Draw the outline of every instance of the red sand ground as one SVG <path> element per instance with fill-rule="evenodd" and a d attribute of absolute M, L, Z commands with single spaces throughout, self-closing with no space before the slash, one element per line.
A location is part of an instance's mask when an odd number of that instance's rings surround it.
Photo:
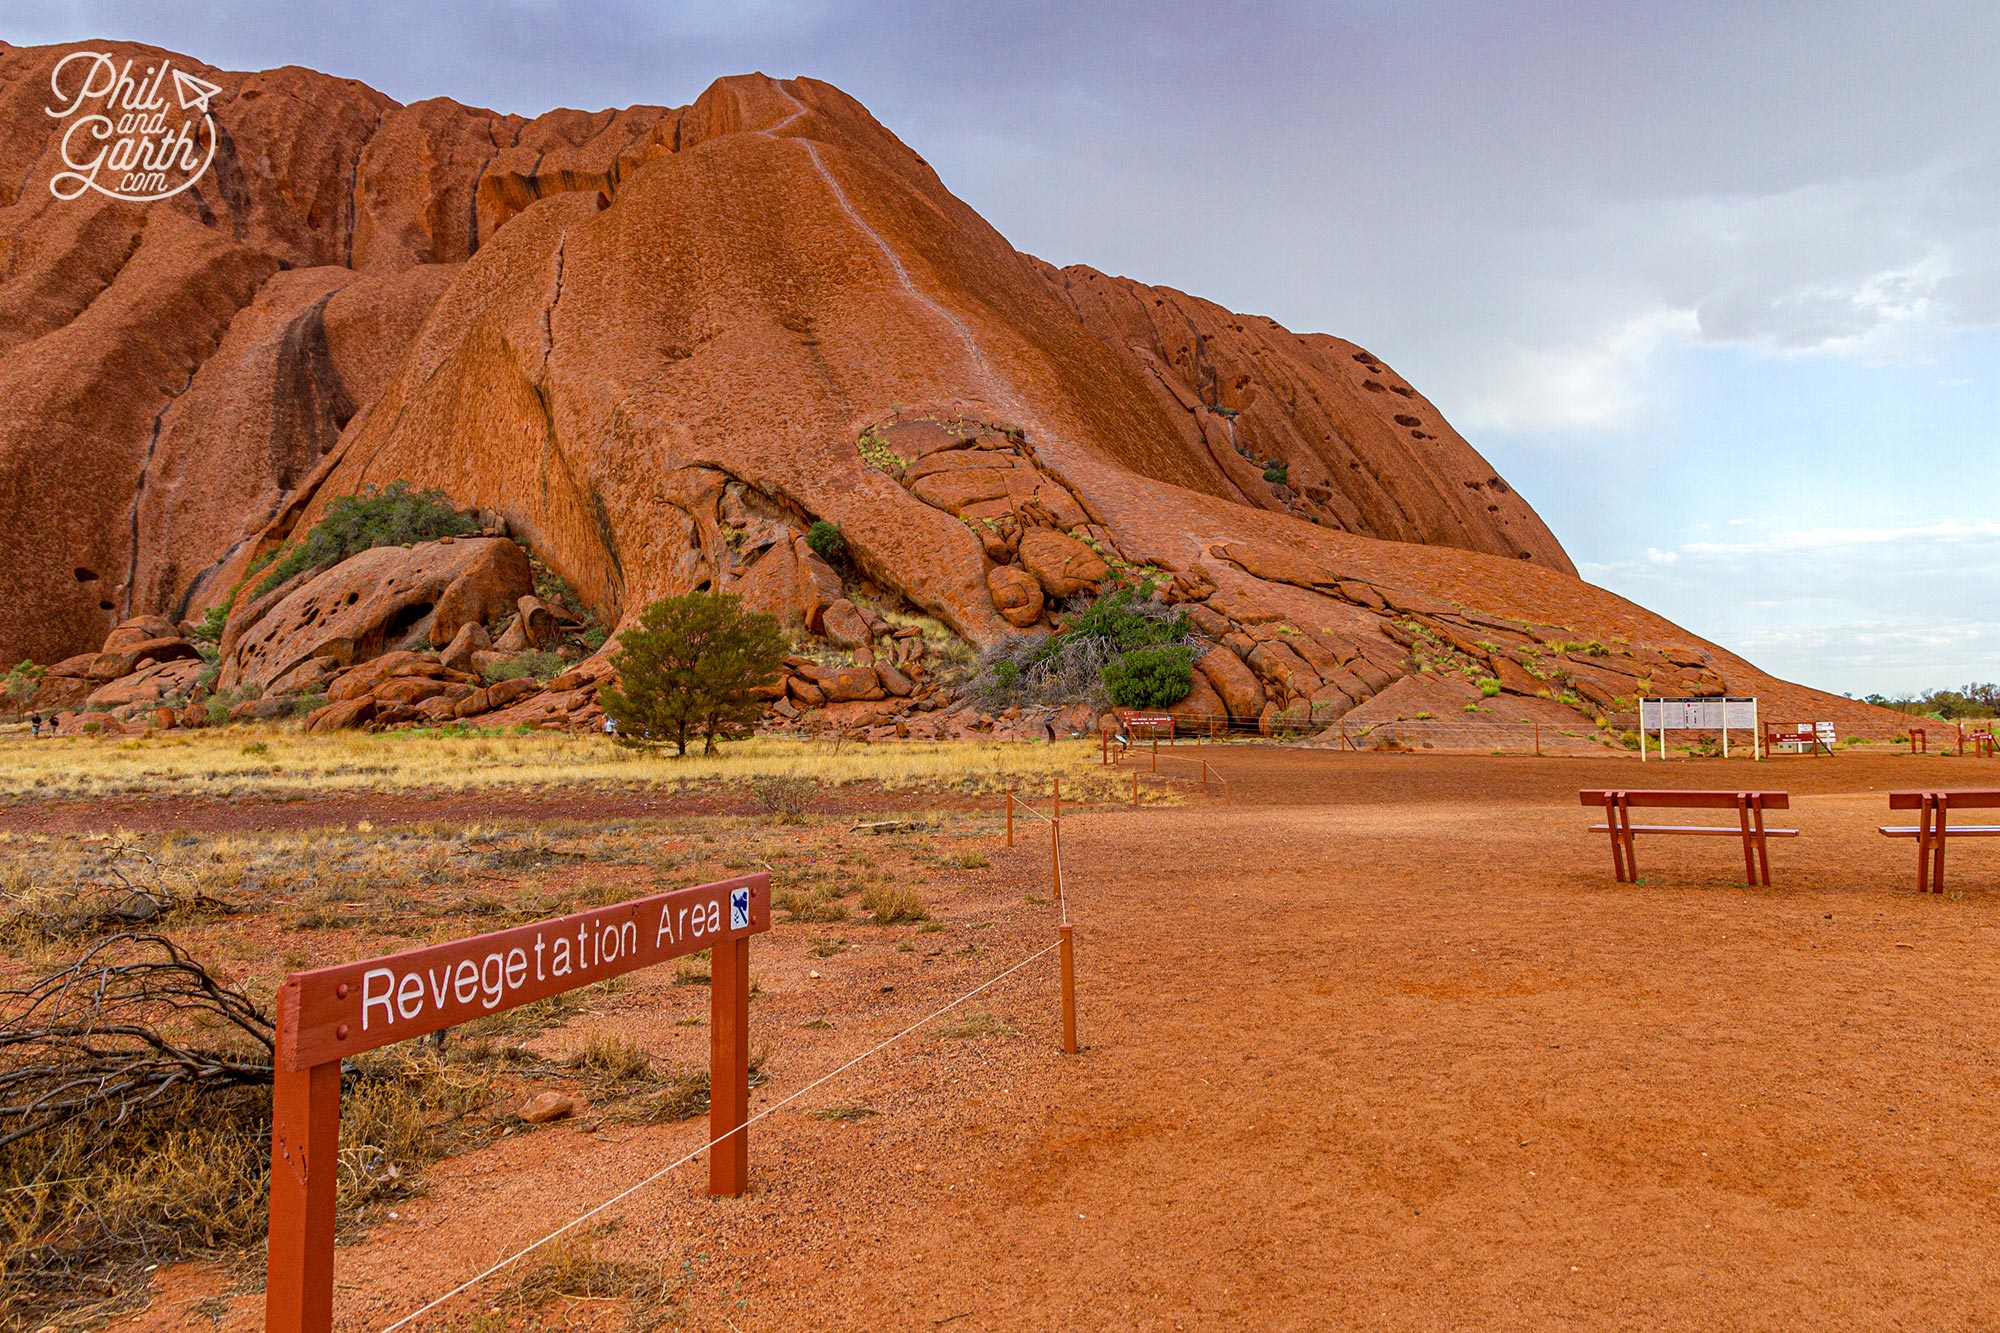
<path fill-rule="evenodd" d="M 1986 1328 L 2000 1321 L 1999 1212 L 1991 1185 L 2000 1130 L 1993 1020 L 2000 1011 L 2000 860 L 1992 843 L 1954 852 L 1953 893 L 1918 897 L 1909 844 L 1878 837 L 1889 787 L 2000 785 L 2000 764 L 1895 756 L 1688 764 L 1643 770 L 1646 785 L 1784 787 L 1805 837 L 1776 846 L 1773 890 L 1745 890 L 1732 843 L 1692 839 L 1641 844 L 1642 886 L 1616 887 L 1577 788 L 1643 780 L 1630 760 L 1522 760 L 1223 749 L 1236 802 L 1078 815 L 1065 830 L 1067 876 L 1079 938 L 1084 1055 L 1055 1053 L 1052 957 L 974 1001 L 1018 1026 L 1019 1036 L 962 1042 L 920 1035 L 778 1113 L 753 1131 L 751 1194 L 739 1201 L 707 1201 L 699 1168 L 686 1168 L 621 1207 L 603 1252 L 686 1266 L 687 1327 L 702 1329 L 1435 1328 Z M 698 1124 L 643 1131 L 569 1125 L 505 1141 L 432 1170 L 430 1191 L 340 1253 L 340 1327 L 372 1329 L 700 1141 Z M 780 937 L 756 946 L 763 993 L 752 1018 L 776 1049 L 762 1107 L 1052 938 L 1049 909 L 1020 901 L 1045 873 L 1046 843 L 998 853 L 983 954 L 868 949 L 817 961 Z M 706 1035 L 669 1023 L 703 999 L 660 983 L 634 986 L 619 1022 L 686 1061 Z M 137 1328 L 210 1327 L 188 1308 L 223 1279 L 186 1269 L 163 1284 Z M 615 1307 L 586 1301 L 546 1306 L 545 1326 L 620 1327 Z M 436 1318 L 425 1327 L 468 1327 L 505 1279 Z M 881 1113 L 852 1127 L 808 1119 L 807 1110 L 849 1102 Z M 242 1296 L 221 1326 L 255 1328 L 258 1298 Z"/>

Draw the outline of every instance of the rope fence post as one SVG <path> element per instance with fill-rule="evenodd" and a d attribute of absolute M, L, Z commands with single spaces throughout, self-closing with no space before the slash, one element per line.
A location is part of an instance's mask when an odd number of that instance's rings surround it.
<path fill-rule="evenodd" d="M 1008 847 L 1012 848 L 1014 844 L 1014 796 L 1011 788 L 1006 791 L 1006 838 Z"/>
<path fill-rule="evenodd" d="M 1053 781 L 1053 806 L 1054 816 L 1051 821 L 1051 833 L 1052 882 L 1057 903 L 1066 907 L 1066 902 L 1062 881 L 1061 852 L 1060 779 L 1056 777 Z"/>
<path fill-rule="evenodd" d="M 749 1056 L 748 1008 L 749 1000 L 749 935 L 717 941 L 711 948 L 711 1059 L 709 1128 L 711 1141 L 709 1194 L 713 1197 L 740 1197 L 747 1189 L 748 1158 Z"/>
<path fill-rule="evenodd" d="M 1065 1054 L 1077 1054 L 1078 1050 L 1076 1030 L 1074 956 L 1071 924 L 1065 922 L 1059 926 L 1061 993 L 1061 1010 L 1063 1050 Z"/>
<path fill-rule="evenodd" d="M 1134 808 L 1138 808 L 1140 803 L 1139 782 L 1139 776 L 1135 768 L 1131 775 L 1132 781 L 1132 804 Z"/>

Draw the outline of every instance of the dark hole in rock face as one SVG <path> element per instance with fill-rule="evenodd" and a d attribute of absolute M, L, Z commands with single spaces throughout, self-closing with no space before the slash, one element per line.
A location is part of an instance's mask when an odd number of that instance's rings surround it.
<path fill-rule="evenodd" d="M 393 644 L 432 612 L 433 606 L 429 603 L 412 603 L 396 612 L 385 626 L 384 635 L 385 644 Z"/>
<path fill-rule="evenodd" d="M 707 592 L 711 591 L 711 582 L 708 580 L 703 580 L 692 590 L 695 592 Z"/>
<path fill-rule="evenodd" d="M 97 573 L 89 568 L 79 566 L 73 569 L 73 575 L 78 582 L 92 582 L 98 579 Z"/>
<path fill-rule="evenodd" d="M 98 606 L 100 610 L 109 611 L 114 610 L 114 604 L 108 600 L 100 600 Z"/>

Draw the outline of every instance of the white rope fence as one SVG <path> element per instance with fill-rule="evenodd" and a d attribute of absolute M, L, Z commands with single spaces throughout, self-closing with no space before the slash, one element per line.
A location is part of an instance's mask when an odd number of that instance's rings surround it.
<path fill-rule="evenodd" d="M 795 1101 L 1059 948 L 1054 942 L 1025 957 L 993 977 L 749 1117 L 743 1126 L 701 1145 L 509 1255 L 422 1306 L 380 1329 L 378 1333 L 392 1333 L 460 1296 L 482 1282 L 609 1209 L 723 1142 Z"/>

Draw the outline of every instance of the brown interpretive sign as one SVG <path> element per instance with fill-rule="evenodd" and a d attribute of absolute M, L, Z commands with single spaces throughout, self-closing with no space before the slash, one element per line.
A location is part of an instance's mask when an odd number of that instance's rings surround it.
<path fill-rule="evenodd" d="M 278 1068 L 295 1070 L 409 1039 L 704 949 L 729 939 L 770 929 L 769 876 L 761 874 L 666 893 L 389 956 L 293 974 L 279 992 Z"/>
<path fill-rule="evenodd" d="M 710 1194 L 736 1197 L 747 1188 L 749 939 L 771 927 L 770 876 L 759 874 L 667 892 L 452 942 L 291 975 L 278 994 L 266 1304 L 266 1333 L 331 1333 L 341 1070 L 343 1059 L 704 949 L 711 951 L 710 1076 Z"/>

